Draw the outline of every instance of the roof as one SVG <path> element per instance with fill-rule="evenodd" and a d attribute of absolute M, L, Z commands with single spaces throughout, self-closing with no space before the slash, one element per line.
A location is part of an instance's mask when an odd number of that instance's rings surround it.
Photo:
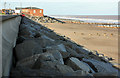
<path fill-rule="evenodd" d="M 41 8 L 33 7 L 24 7 L 26 8 L 18 7 L 14 8 L 17 9 L 39 9 Z"/>

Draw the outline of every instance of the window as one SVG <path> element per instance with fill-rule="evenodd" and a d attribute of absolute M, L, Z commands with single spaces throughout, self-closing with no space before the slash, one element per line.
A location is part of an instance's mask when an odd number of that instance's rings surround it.
<path fill-rule="evenodd" d="M 42 10 L 40 10 L 40 13 L 42 13 Z"/>
<path fill-rule="evenodd" d="M 36 13 L 35 9 L 33 12 Z"/>

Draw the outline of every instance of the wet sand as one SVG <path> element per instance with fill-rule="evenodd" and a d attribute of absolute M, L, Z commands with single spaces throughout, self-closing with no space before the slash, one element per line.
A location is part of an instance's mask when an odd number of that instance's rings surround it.
<path fill-rule="evenodd" d="M 95 50 L 99 52 L 100 53 L 104 54 L 106 56 L 111 57 L 116 60 L 113 60 L 113 63 L 118 63 L 118 37 L 119 37 L 118 34 L 118 29 L 109 28 L 105 28 L 95 27 L 94 25 L 76 24 L 67 24 L 51 23 L 43 23 L 41 24 L 49 28 L 62 35 L 64 35 L 68 37 L 72 40 L 78 44 L 79 44 L 91 50 Z"/>

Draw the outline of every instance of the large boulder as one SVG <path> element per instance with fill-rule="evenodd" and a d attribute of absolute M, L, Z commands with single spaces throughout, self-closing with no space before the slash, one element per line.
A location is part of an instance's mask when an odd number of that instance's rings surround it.
<path fill-rule="evenodd" d="M 49 69 L 50 68 L 54 70 L 58 71 L 63 74 L 70 72 L 74 72 L 74 70 L 70 67 L 66 65 L 60 64 L 55 61 L 56 62 L 48 61 L 42 61 L 41 63 L 39 62 L 40 63 L 40 67 L 38 68 L 32 68 L 35 69 L 41 69 L 41 68 L 45 69 Z"/>
<path fill-rule="evenodd" d="M 44 67 L 53 67 L 53 69 L 55 65 L 58 64 L 62 64 L 60 65 L 64 64 L 64 62 L 62 58 L 62 54 L 61 56 L 60 52 L 56 51 L 54 52 L 48 52 L 42 53 L 34 64 L 33 67 L 34 69 L 38 69 Z"/>
<path fill-rule="evenodd" d="M 29 26 L 26 24 L 21 24 L 20 27 L 19 31 L 20 29 L 20 31 L 25 29 Z"/>
<path fill-rule="evenodd" d="M 48 76 L 62 76 L 62 75 L 59 71 L 55 69 L 49 68 L 45 69 L 47 68 L 34 69 L 23 67 L 18 67 L 14 70 L 12 70 L 12 75 L 11 73 L 12 77 L 13 77 L 13 76 L 17 78 L 19 77 L 17 76 L 24 77 L 34 77 L 32 78 L 36 77 L 45 76 L 43 77 Z M 17 71 L 17 72 L 16 73 L 16 71 Z"/>
<path fill-rule="evenodd" d="M 34 38 L 38 38 L 41 37 L 41 34 L 37 32 L 36 32 L 34 36 Z"/>
<path fill-rule="evenodd" d="M 19 32 L 20 37 L 21 35 L 23 35 L 21 36 L 26 35 L 30 36 L 32 34 L 29 29 L 25 28 Z"/>
<path fill-rule="evenodd" d="M 70 41 L 68 41 L 64 43 L 64 45 L 74 50 L 76 50 L 76 49 L 78 46 L 74 43 Z"/>
<path fill-rule="evenodd" d="M 57 44 L 57 49 L 63 52 L 67 52 L 65 46 L 63 44 L 59 44 L 58 46 Z"/>
<path fill-rule="evenodd" d="M 58 64 L 56 66 L 57 70 L 61 72 L 63 74 L 65 74 L 69 72 L 74 72 L 74 70 L 70 67 L 66 65 Z"/>
<path fill-rule="evenodd" d="M 56 45 L 45 47 L 48 49 L 56 49 L 63 52 L 67 52 L 65 46 L 62 44 L 58 44 Z"/>
<path fill-rule="evenodd" d="M 60 51 L 61 55 L 62 55 L 63 59 L 66 59 L 70 57 L 70 53 L 68 52 L 64 52 Z"/>
<path fill-rule="evenodd" d="M 56 46 L 57 50 L 59 50 L 62 55 L 63 58 L 66 59 L 64 58 L 69 58 L 70 57 L 70 53 L 68 51 L 67 53 L 66 47 L 62 44 L 60 44 Z"/>
<path fill-rule="evenodd" d="M 37 41 L 41 44 L 41 46 L 46 47 L 47 46 L 51 46 L 55 44 L 55 41 L 52 39 L 44 35 L 42 36 L 40 36 L 42 37 L 38 39 L 42 39 L 42 44 L 41 43 L 41 41 Z"/>
<path fill-rule="evenodd" d="M 41 54 L 38 54 L 31 56 L 19 61 L 18 61 L 16 66 L 18 67 L 19 66 L 30 68 L 32 68 L 34 64 L 38 58 Z"/>
<path fill-rule="evenodd" d="M 15 47 L 16 55 L 17 59 L 20 60 L 25 59 L 23 58 L 29 57 L 33 55 L 43 53 L 42 49 L 43 48 L 34 41 L 36 40 L 25 40 L 23 43 L 19 44 Z"/>
<path fill-rule="evenodd" d="M 34 69 L 38 69 L 46 67 L 53 67 L 54 69 L 54 64 L 52 63 L 57 61 L 56 60 L 52 54 L 50 53 L 45 52 L 47 53 L 42 53 L 39 57 L 35 63 L 32 68 Z"/>
<path fill-rule="evenodd" d="M 104 73 L 102 72 L 108 73 L 106 72 L 113 73 L 118 73 L 118 70 L 114 68 L 112 64 L 103 62 L 104 61 L 100 61 L 93 59 L 83 59 L 83 61 L 87 62 L 85 63 L 89 62 L 92 63 L 97 70 L 98 73 Z"/>
<path fill-rule="evenodd" d="M 85 63 L 74 57 L 72 57 L 68 59 L 66 63 L 69 67 L 70 66 L 75 70 L 82 70 L 86 72 L 90 72 L 90 70 L 89 66 Z"/>
<path fill-rule="evenodd" d="M 76 51 L 66 46 L 67 53 L 68 51 L 71 55 L 72 56 L 76 57 L 80 56 Z"/>
<path fill-rule="evenodd" d="M 52 54 L 57 61 L 61 64 L 64 64 L 63 58 L 61 54 L 58 50 L 51 50 L 47 52 L 53 53 Z"/>
<path fill-rule="evenodd" d="M 43 62 L 39 62 L 39 66 L 41 67 L 36 68 L 34 65 L 33 69 L 42 69 L 40 68 L 45 69 L 47 70 L 48 69 L 59 71 L 62 75 L 63 73 L 63 75 L 69 72 L 74 72 L 74 70 L 70 67 L 66 65 L 60 64 L 55 61 L 56 62 L 50 61 L 41 61 Z M 38 64 L 37 62 L 36 66 Z"/>
<path fill-rule="evenodd" d="M 41 36 L 43 39 L 46 39 L 53 42 L 56 41 L 50 38 L 45 35 Z"/>
<path fill-rule="evenodd" d="M 64 74 L 69 72 L 74 72 L 74 70 L 71 67 L 69 67 L 70 66 L 64 65 L 63 59 L 62 59 L 62 62 L 59 61 L 58 59 L 60 59 L 61 58 L 61 56 L 59 56 L 61 54 L 56 52 L 56 53 L 53 52 L 54 53 L 46 52 L 46 53 L 42 53 L 34 64 L 32 68 L 32 69 L 40 69 L 43 68 L 43 69 L 48 69 L 50 68 L 59 71 L 60 73 Z M 59 57 L 60 57 L 60 58 Z"/>
<path fill-rule="evenodd" d="M 61 54 L 63 58 L 68 58 L 70 55 L 70 53 L 66 51 L 66 49 L 64 45 L 63 44 L 59 44 L 57 45 L 47 46 L 46 49 L 48 52 L 51 51 L 53 51 L 58 50 Z"/>

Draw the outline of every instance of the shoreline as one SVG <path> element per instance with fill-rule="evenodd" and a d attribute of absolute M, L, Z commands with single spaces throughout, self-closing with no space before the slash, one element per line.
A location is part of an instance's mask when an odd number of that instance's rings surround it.
<path fill-rule="evenodd" d="M 107 28 L 120 28 L 119 26 L 120 24 L 118 23 L 118 20 L 116 20 L 116 22 L 112 22 L 112 19 L 111 22 L 97 22 L 97 21 L 90 21 L 90 20 L 100 20 L 100 21 L 103 20 L 103 21 L 108 21 L 108 20 L 104 20 L 104 19 L 88 19 L 88 18 L 83 18 L 84 20 L 82 20 L 82 18 L 67 18 L 67 17 L 55 17 L 53 16 L 54 18 L 57 18 L 58 20 L 60 20 L 66 23 L 74 23 L 74 24 L 90 24 L 90 25 L 93 24 L 93 25 L 97 25 L 98 27 L 107 27 Z M 86 20 L 88 20 L 86 21 Z M 88 21 L 89 20 L 89 21 Z M 109 21 L 110 21 L 110 20 Z"/>

